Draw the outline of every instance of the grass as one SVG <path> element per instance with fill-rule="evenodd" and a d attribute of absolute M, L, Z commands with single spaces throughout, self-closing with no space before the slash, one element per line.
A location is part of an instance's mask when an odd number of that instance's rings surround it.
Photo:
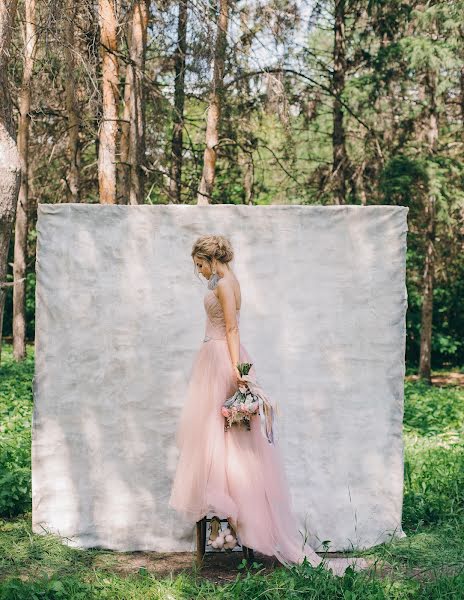
<path fill-rule="evenodd" d="M 72 548 L 61 542 L 58 536 L 33 534 L 31 528 L 30 452 L 32 405 L 33 347 L 28 347 L 28 359 L 19 365 L 12 360 L 11 346 L 3 345 L 0 372 L 0 534 L 0 600 L 51 599 L 157 599 L 170 600 L 191 599 L 329 600 L 464 599 L 464 388 L 455 386 L 430 387 L 420 382 L 406 381 L 404 418 L 405 468 L 403 528 L 408 537 L 377 546 L 359 554 L 375 560 L 377 568 L 369 572 L 354 573 L 350 569 L 343 578 L 334 577 L 320 566 L 316 570 L 306 563 L 287 569 L 280 566 L 273 568 L 258 562 L 248 567 L 242 562 L 240 552 L 232 558 L 237 562 L 227 571 L 211 563 L 200 570 L 195 565 L 193 555 L 186 553 L 124 553 L 93 549 L 83 550 Z M 218 563 L 218 555 L 208 557 Z"/>

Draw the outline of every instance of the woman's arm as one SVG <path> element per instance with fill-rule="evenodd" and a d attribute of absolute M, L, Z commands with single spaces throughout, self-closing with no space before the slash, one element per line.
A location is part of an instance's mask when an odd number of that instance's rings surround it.
<path fill-rule="evenodd" d="M 236 306 L 234 290 L 230 285 L 220 281 L 217 286 L 218 298 L 223 310 L 226 330 L 226 335 L 231 359 L 233 367 L 235 367 L 239 361 L 239 355 L 240 343 L 239 332 L 236 315 Z"/>

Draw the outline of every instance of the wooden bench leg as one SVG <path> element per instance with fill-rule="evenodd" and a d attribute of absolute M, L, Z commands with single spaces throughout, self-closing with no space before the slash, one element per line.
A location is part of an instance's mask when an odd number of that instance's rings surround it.
<path fill-rule="evenodd" d="M 246 559 L 248 563 L 252 563 L 250 562 L 254 561 L 254 552 L 252 548 L 249 548 L 243 545 L 242 544 L 242 549 L 244 558 Z"/>
<path fill-rule="evenodd" d="M 206 536 L 206 516 L 200 520 L 196 522 L 196 560 L 198 567 L 202 563 L 205 552 Z"/>
<path fill-rule="evenodd" d="M 203 555 L 205 554 L 206 548 L 206 541 L 207 523 L 207 519 L 205 516 L 201 521 L 201 543 L 203 551 Z"/>

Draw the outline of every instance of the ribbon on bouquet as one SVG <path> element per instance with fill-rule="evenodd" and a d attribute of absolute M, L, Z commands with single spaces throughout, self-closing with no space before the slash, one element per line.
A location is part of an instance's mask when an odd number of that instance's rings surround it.
<path fill-rule="evenodd" d="M 242 375 L 242 379 L 246 382 L 246 386 L 254 398 L 256 398 L 259 403 L 259 409 L 261 429 L 262 434 L 266 437 L 269 443 L 274 444 L 274 441 L 277 439 L 274 430 L 274 424 L 275 416 L 278 412 L 277 406 L 270 399 L 256 380 L 254 380 L 248 375 Z M 239 385 L 239 389 L 243 393 L 245 385 Z"/>

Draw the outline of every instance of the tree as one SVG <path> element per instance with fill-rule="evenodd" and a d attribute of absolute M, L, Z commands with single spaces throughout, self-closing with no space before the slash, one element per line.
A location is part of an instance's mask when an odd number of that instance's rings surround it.
<path fill-rule="evenodd" d="M 332 136 L 333 154 L 333 162 L 332 171 L 334 195 L 334 202 L 337 204 L 344 204 L 346 200 L 346 186 L 348 158 L 345 142 L 345 133 L 342 101 L 341 100 L 345 85 L 346 63 L 345 17 L 345 0 L 335 0 L 334 11 L 334 39 L 333 62 L 332 91 L 334 97 L 333 102 L 333 132 Z"/>
<path fill-rule="evenodd" d="M 145 57 L 147 41 L 147 30 L 149 18 L 149 0 L 135 0 L 132 11 L 132 30 L 130 38 L 130 65 L 131 69 L 130 90 L 130 124 L 129 145 L 130 189 L 129 200 L 130 204 L 140 204 L 144 202 L 145 160 L 145 86 L 144 82 L 145 68 Z"/>
<path fill-rule="evenodd" d="M 439 283 L 449 285 L 445 255 L 449 255 L 450 240 L 459 238 L 459 231 L 462 226 L 463 195 L 461 183 L 464 175 L 460 126 L 460 106 L 456 99 L 459 94 L 461 64 L 459 60 L 460 36 L 459 25 L 463 2 L 426 4 L 415 2 L 407 6 L 407 12 L 381 10 L 381 21 L 374 15 L 375 34 L 380 34 L 381 44 L 373 62 L 376 67 L 375 88 L 379 98 L 383 96 L 382 113 L 383 153 L 390 157 L 381 175 L 382 188 L 401 191 L 385 195 L 387 203 L 397 200 L 412 207 L 409 216 L 409 256 L 414 256 L 415 272 L 409 275 L 409 285 L 418 284 L 409 297 L 419 296 L 417 317 L 410 314 L 417 306 L 410 306 L 408 318 L 418 320 L 419 356 L 418 374 L 421 378 L 430 383 L 433 351 L 451 345 L 444 335 L 435 335 L 433 330 L 444 311 L 434 311 L 434 297 Z M 387 178 L 401 182 L 403 177 L 394 158 L 401 154 L 405 157 L 402 167 L 407 164 L 423 174 L 412 187 L 405 186 L 402 191 L 399 184 L 386 183 Z"/>
<path fill-rule="evenodd" d="M 102 118 L 100 126 L 98 158 L 99 202 L 112 204 L 116 204 L 116 152 L 118 128 L 119 70 L 117 55 L 118 45 L 117 33 L 116 0 L 99 0 L 99 19 L 102 66 Z"/>
<path fill-rule="evenodd" d="M 171 169 L 169 189 L 170 202 L 175 203 L 180 203 L 181 199 L 182 159 L 184 116 L 185 92 L 184 88 L 185 82 L 186 59 L 187 45 L 187 21 L 188 13 L 186 0 L 179 0 L 178 5 L 178 13 L 177 42 L 174 54 L 174 69 L 175 73 L 174 92 L 173 131 L 172 136 L 171 159 Z"/>
<path fill-rule="evenodd" d="M 197 201 L 198 205 L 202 205 L 209 204 L 212 196 L 215 174 L 215 168 L 217 156 L 217 147 L 219 140 L 219 129 L 221 113 L 221 109 L 223 101 L 223 84 L 227 38 L 229 4 L 229 0 L 220 0 L 215 49 L 214 55 L 213 76 L 208 109 L 206 132 L 206 144 L 204 155 L 203 172 L 198 192 Z"/>
<path fill-rule="evenodd" d="M 17 7 L 17 0 L 5 0 L 0 3 L 0 361 L 1 359 L 1 349 L 3 318 L 4 311 L 8 254 L 12 226 L 15 220 L 18 195 L 20 183 L 21 163 L 15 139 L 15 129 L 12 114 L 12 104 L 9 87 L 8 75 L 8 62 L 10 51 L 11 38 Z"/>
<path fill-rule="evenodd" d="M 76 62 L 74 58 L 75 46 L 75 38 L 74 29 L 79 3 L 72 0 L 66 0 L 66 13 L 64 17 L 64 59 L 66 70 L 66 74 L 64 79 L 65 89 L 65 96 L 66 110 L 68 122 L 67 132 L 68 138 L 68 151 L 69 171 L 66 179 L 68 188 L 68 201 L 76 203 L 80 201 L 81 157 L 81 149 L 79 136 L 80 130 L 80 118 L 77 100 L 77 90 L 75 72 Z"/>
<path fill-rule="evenodd" d="M 16 361 L 23 360 L 26 355 L 26 330 L 25 307 L 27 236 L 28 230 L 29 182 L 29 148 L 31 97 L 31 89 L 37 44 L 36 31 L 36 13 L 35 0 L 25 0 L 25 22 L 23 30 L 24 50 L 22 83 L 19 96 L 19 113 L 17 141 L 21 164 L 21 178 L 15 223 L 14 254 L 14 264 L 13 268 L 15 284 L 13 290 L 13 354 Z"/>
<path fill-rule="evenodd" d="M 246 142 L 245 151 L 239 152 L 238 161 L 243 174 L 244 204 L 252 204 L 253 200 L 254 190 L 253 180 L 254 174 L 254 168 L 251 151 L 247 149 L 252 147 L 252 126 L 250 122 L 250 112 L 247 108 L 250 102 L 250 83 L 248 78 L 243 78 L 238 84 L 241 101 L 240 105 L 239 126 L 241 133 L 246 136 Z M 240 20 L 241 32 L 240 45 L 242 52 L 242 57 L 239 63 L 241 69 L 245 72 L 249 70 L 249 60 L 253 36 L 250 29 L 249 22 L 249 7 L 245 5 L 240 12 Z"/>

